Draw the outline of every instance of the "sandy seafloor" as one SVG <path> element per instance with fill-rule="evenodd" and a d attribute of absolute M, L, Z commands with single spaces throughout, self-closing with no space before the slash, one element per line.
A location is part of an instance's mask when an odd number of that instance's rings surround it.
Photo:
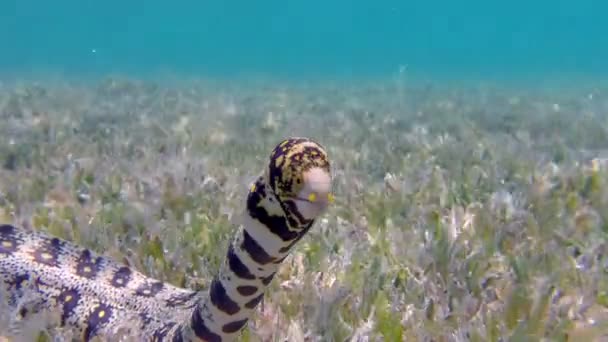
<path fill-rule="evenodd" d="M 335 177 L 336 203 L 283 264 L 243 341 L 496 341 L 502 337 L 520 341 L 608 341 L 608 86 L 590 82 L 556 86 L 548 84 L 521 86 L 481 83 L 408 82 L 401 79 L 299 82 L 255 80 L 245 82 L 204 79 L 145 80 L 112 75 L 93 83 L 53 78 L 0 82 L 0 216 L 2 221 L 45 230 L 131 264 L 148 275 L 184 286 L 205 287 L 223 258 L 234 220 L 242 209 L 248 183 L 263 169 L 271 148 L 284 137 L 296 135 L 313 137 L 329 150 Z M 15 313 L 4 308 L 0 332 L 21 331 L 31 338 L 38 323 L 28 326 L 11 319 Z"/>

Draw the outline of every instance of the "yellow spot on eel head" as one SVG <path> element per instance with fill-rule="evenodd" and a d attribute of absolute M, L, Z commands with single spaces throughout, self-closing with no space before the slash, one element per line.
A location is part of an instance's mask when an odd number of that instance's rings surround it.
<path fill-rule="evenodd" d="M 252 183 L 250 187 L 250 192 L 255 192 L 256 188 L 256 187 L 255 183 Z"/>
<path fill-rule="evenodd" d="M 85 266 L 83 269 L 84 272 L 86 273 L 90 273 L 92 270 L 90 266 Z"/>
<path fill-rule="evenodd" d="M 65 298 L 65 302 L 67 302 L 71 301 L 73 297 L 71 295 L 67 295 Z"/>
<path fill-rule="evenodd" d="M 8 248 L 13 247 L 13 243 L 10 241 L 5 240 L 3 241 L 2 242 L 2 246 Z"/>
<path fill-rule="evenodd" d="M 308 200 L 311 202 L 315 202 L 317 200 L 316 193 L 311 193 L 310 195 L 309 193 Z"/>
<path fill-rule="evenodd" d="M 328 193 L 327 198 L 329 203 L 333 203 L 335 201 L 335 197 L 332 193 Z"/>
<path fill-rule="evenodd" d="M 99 319 L 100 318 L 103 318 L 105 315 L 105 310 L 101 310 L 98 314 Z"/>
<path fill-rule="evenodd" d="M 44 259 L 48 260 L 53 258 L 53 255 L 47 252 L 43 252 L 42 254 L 41 252 L 41 257 Z"/>

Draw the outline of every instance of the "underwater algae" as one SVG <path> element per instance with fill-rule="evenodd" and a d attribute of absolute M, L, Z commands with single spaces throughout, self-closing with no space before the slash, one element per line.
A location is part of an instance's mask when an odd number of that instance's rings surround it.
<path fill-rule="evenodd" d="M 242 336 L 242 341 L 366 341 L 439 340 L 443 341 L 550 340 L 602 340 L 608 332 L 608 172 L 608 91 L 602 87 L 544 91 L 468 86 L 433 87 L 426 85 L 396 86 L 390 82 L 362 82 L 357 85 L 268 83 L 254 86 L 197 80 L 174 84 L 115 77 L 84 85 L 68 81 L 21 81 L 0 86 L 0 134 L 0 213 L 3 221 L 49 232 L 123 261 L 150 276 L 180 286 L 203 289 L 218 269 L 248 186 L 270 148 L 285 136 L 306 135 L 323 143 L 334 161 L 336 203 L 283 264 L 250 327 Z M 48 339 L 43 326 L 14 320 L 15 313 L 1 310 L 0 332 L 20 331 L 24 340 Z"/>

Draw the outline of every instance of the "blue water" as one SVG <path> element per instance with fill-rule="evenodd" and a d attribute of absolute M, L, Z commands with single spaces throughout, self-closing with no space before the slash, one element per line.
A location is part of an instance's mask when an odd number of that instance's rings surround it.
<path fill-rule="evenodd" d="M 147 73 L 158 70 L 219 75 L 256 73 L 282 75 L 380 75 L 398 72 L 400 66 L 406 66 L 408 72 L 432 75 L 492 76 L 573 74 L 605 77 L 608 73 L 608 2 L 599 0 L 421 1 L 394 0 L 258 1 L 182 1 L 0 0 L 0 73 L 47 69 L 78 73 L 104 73 L 108 72 Z"/>

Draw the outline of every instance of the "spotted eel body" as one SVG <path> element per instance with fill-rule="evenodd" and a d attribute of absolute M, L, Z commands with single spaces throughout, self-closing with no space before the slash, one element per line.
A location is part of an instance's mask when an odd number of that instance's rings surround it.
<path fill-rule="evenodd" d="M 7 295 L 1 299 L 16 309 L 28 289 L 31 306 L 20 306 L 19 315 L 24 318 L 35 312 L 51 309 L 58 313 L 58 325 L 74 332 L 84 342 L 96 337 L 107 339 L 125 322 L 145 341 L 232 341 L 246 325 L 278 268 L 291 249 L 307 232 L 331 200 L 331 181 L 329 160 L 323 147 L 308 138 L 289 138 L 277 145 L 271 154 L 268 167 L 251 186 L 246 202 L 245 219 L 237 228 L 219 272 L 211 282 L 208 290 L 199 292 L 176 287 L 148 277 L 124 265 L 67 241 L 39 232 L 27 231 L 9 224 L 0 225 L 0 284 Z"/>

